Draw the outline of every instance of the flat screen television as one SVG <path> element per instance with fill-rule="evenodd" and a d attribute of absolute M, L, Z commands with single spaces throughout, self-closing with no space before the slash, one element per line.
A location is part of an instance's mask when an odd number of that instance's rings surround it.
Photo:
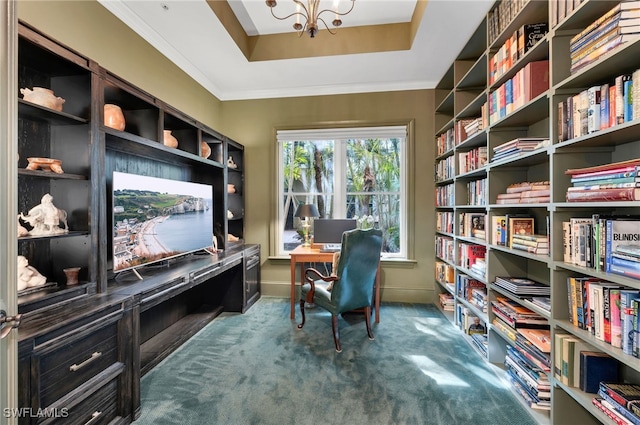
<path fill-rule="evenodd" d="M 208 248 L 212 246 L 213 236 L 213 185 L 165 179 L 119 172 L 114 172 L 112 184 L 113 204 L 113 272 L 120 272 L 136 268 Z"/>

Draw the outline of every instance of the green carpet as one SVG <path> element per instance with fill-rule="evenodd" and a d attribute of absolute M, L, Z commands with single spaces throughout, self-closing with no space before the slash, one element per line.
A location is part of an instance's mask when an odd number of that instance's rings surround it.
<path fill-rule="evenodd" d="M 535 423 L 505 384 L 453 328 L 435 306 L 418 304 L 382 304 L 381 322 L 372 328 L 377 339 L 369 341 L 361 315 L 347 315 L 339 321 L 343 353 L 335 353 L 329 314 L 319 309 L 308 310 L 306 326 L 298 331 L 295 323 L 289 320 L 289 300 L 263 297 L 245 315 L 224 313 L 143 377 L 141 384 L 142 413 L 135 425 L 189 424 L 196 425 L 266 425 L 343 424 L 347 425 L 412 424 L 528 425 Z"/>

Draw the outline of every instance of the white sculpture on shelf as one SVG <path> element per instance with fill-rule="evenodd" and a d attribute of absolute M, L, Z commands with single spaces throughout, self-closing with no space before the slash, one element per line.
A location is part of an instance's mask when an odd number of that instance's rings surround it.
<path fill-rule="evenodd" d="M 65 210 L 56 208 L 53 202 L 53 197 L 47 193 L 42 198 L 40 204 L 32 208 L 26 216 L 21 213 L 19 218 L 30 225 L 33 229 L 29 231 L 29 234 L 37 236 L 40 235 L 55 235 L 68 233 L 67 214 Z"/>
<path fill-rule="evenodd" d="M 30 266 L 26 257 L 20 255 L 17 257 L 18 275 L 18 279 L 17 290 L 20 291 L 25 289 L 30 288 L 41 286 L 46 284 L 46 278 L 41 274 L 32 266 Z"/>

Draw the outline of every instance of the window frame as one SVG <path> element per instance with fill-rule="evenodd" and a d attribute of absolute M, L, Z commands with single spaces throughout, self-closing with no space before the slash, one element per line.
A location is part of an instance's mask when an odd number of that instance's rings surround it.
<path fill-rule="evenodd" d="M 410 253 L 410 237 L 409 226 L 411 202 L 408 195 L 410 191 L 410 181 L 409 177 L 413 171 L 410 162 L 413 143 L 410 123 L 383 125 L 372 127 L 358 127 L 282 130 L 276 130 L 276 148 L 277 180 L 275 197 L 277 197 L 274 226 L 274 235 L 272 248 L 277 257 L 287 257 L 291 251 L 285 250 L 284 225 L 287 218 L 284 205 L 285 195 L 283 191 L 284 185 L 284 165 L 283 150 L 284 142 L 301 141 L 326 140 L 338 141 L 334 150 L 334 164 L 341 160 L 341 164 L 345 165 L 346 158 L 347 140 L 351 139 L 394 138 L 402 138 L 402 149 L 400 149 L 400 188 L 398 192 L 392 192 L 400 197 L 399 217 L 400 231 L 400 244 L 398 252 L 390 253 L 383 253 L 383 258 L 389 259 L 408 260 Z M 333 201 L 333 211 L 341 211 L 341 215 L 334 215 L 333 218 L 345 218 L 347 195 L 347 186 L 345 180 L 344 166 L 334 167 L 334 182 L 339 181 L 344 183 L 334 184 Z"/>

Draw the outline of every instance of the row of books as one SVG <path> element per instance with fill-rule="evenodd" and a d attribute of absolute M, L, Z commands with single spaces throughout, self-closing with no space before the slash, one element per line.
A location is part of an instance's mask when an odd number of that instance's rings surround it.
<path fill-rule="evenodd" d="M 537 182 L 522 182 L 509 185 L 506 189 L 506 193 L 501 193 L 496 196 L 496 204 L 512 204 L 535 203 L 546 203 L 550 202 L 550 185 L 549 181 L 541 181 Z"/>
<path fill-rule="evenodd" d="M 640 291 L 595 278 L 585 277 L 568 277 L 567 282 L 569 313 L 569 320 L 574 326 L 588 331 L 598 340 L 617 348 L 621 348 L 624 353 L 640 358 L 640 346 L 638 338 L 633 338 L 633 334 L 638 330 L 640 299 Z"/>
<path fill-rule="evenodd" d="M 459 214 L 459 236 L 472 237 L 485 240 L 486 236 L 485 226 L 486 214 L 481 212 L 463 212 Z"/>
<path fill-rule="evenodd" d="M 435 192 L 435 198 L 436 196 L 435 202 L 436 206 L 451 206 L 455 205 L 455 198 L 454 185 L 452 184 L 445 185 L 436 187 Z"/>
<path fill-rule="evenodd" d="M 457 120 L 452 128 L 447 129 L 445 132 L 436 137 L 437 154 L 441 155 L 449 151 L 469 138 L 479 133 L 487 126 L 483 125 L 486 121 L 481 117 L 477 117 L 473 118 L 466 118 Z"/>
<path fill-rule="evenodd" d="M 485 265 L 486 246 L 482 245 L 465 243 L 462 242 L 458 244 L 458 265 L 468 270 L 472 270 L 481 276 L 484 276 L 486 266 Z M 480 266 L 472 267 L 478 262 L 482 263 Z"/>
<path fill-rule="evenodd" d="M 555 0 L 550 2 L 550 24 L 551 28 L 554 28 L 556 24 L 564 20 L 567 16 L 571 15 L 574 10 L 585 0 Z"/>
<path fill-rule="evenodd" d="M 635 201 L 640 200 L 640 158 L 585 168 L 565 170 L 565 174 L 570 175 L 573 186 L 567 189 L 566 197 L 568 202 L 619 201 Z"/>
<path fill-rule="evenodd" d="M 453 233 L 454 231 L 454 213 L 450 211 L 437 211 L 436 214 L 436 230 L 440 232 Z"/>
<path fill-rule="evenodd" d="M 436 256 L 440 258 L 445 261 L 449 262 L 453 264 L 455 260 L 454 253 L 454 239 L 440 236 L 436 236 L 435 241 Z"/>
<path fill-rule="evenodd" d="M 612 217 L 594 214 L 590 217 L 583 218 L 573 217 L 563 223 L 563 258 L 564 262 L 633 278 L 640 279 L 640 216 Z"/>
<path fill-rule="evenodd" d="M 449 156 L 445 158 L 436 162 L 435 169 L 435 181 L 438 182 L 454 178 L 456 174 L 455 165 L 455 156 Z"/>
<path fill-rule="evenodd" d="M 467 191 L 467 205 L 483 206 L 486 204 L 487 194 L 487 178 L 468 181 L 466 185 Z"/>
<path fill-rule="evenodd" d="M 560 142 L 593 133 L 640 118 L 640 100 L 637 96 L 640 92 L 640 68 L 630 74 L 622 74 L 617 76 L 610 82 L 592 86 L 574 95 L 568 97 L 563 101 L 558 103 L 558 138 Z"/>
<path fill-rule="evenodd" d="M 511 0 L 513 1 L 501 2 L 494 8 L 488 12 L 487 21 L 488 38 L 491 44 L 495 40 L 510 23 L 523 7 L 527 4 L 529 0 Z"/>
<path fill-rule="evenodd" d="M 435 268 L 436 278 L 438 282 L 444 285 L 449 288 L 452 292 L 455 290 L 454 285 L 454 281 L 455 269 L 452 265 L 440 260 L 436 260 L 435 264 Z"/>
<path fill-rule="evenodd" d="M 512 34 L 489 60 L 489 84 L 492 84 L 511 69 L 516 63 L 520 59 L 542 39 L 544 38 L 548 31 L 548 26 L 547 22 L 538 23 L 524 24 L 515 31 Z"/>
<path fill-rule="evenodd" d="M 501 85 L 495 90 L 489 94 L 488 105 L 489 123 L 493 124 L 527 103 L 542 93 L 548 90 L 549 86 L 549 60 L 529 62 L 522 68 L 510 79 Z"/>
<path fill-rule="evenodd" d="M 536 254 L 547 255 L 549 252 L 549 246 L 548 235 L 535 233 L 535 218 L 526 214 L 507 214 L 503 216 L 492 216 L 492 244 L 499 245 Z"/>
<path fill-rule="evenodd" d="M 554 335 L 554 376 L 557 380 L 570 387 L 579 388 L 583 391 L 595 394 L 598 390 L 600 383 L 604 381 L 615 382 L 619 379 L 620 364 L 616 359 L 605 353 L 595 349 L 589 344 L 571 334 L 565 333 L 558 330 Z"/>
<path fill-rule="evenodd" d="M 501 161 L 515 158 L 525 153 L 528 153 L 549 145 L 549 138 L 539 137 L 524 137 L 514 139 L 499 145 L 493 148 L 493 154 L 491 162 Z"/>
<path fill-rule="evenodd" d="M 583 30 L 571 38 L 569 48 L 571 63 L 571 73 L 575 72 L 599 59 L 603 55 L 612 51 L 627 42 L 637 40 L 640 35 L 640 1 L 626 1 L 618 4 L 597 19 Z"/>
<path fill-rule="evenodd" d="M 461 174 L 480 169 L 486 165 L 487 161 L 487 146 L 482 146 L 472 149 L 467 152 L 461 152 L 458 154 L 459 168 L 459 173 Z"/>

